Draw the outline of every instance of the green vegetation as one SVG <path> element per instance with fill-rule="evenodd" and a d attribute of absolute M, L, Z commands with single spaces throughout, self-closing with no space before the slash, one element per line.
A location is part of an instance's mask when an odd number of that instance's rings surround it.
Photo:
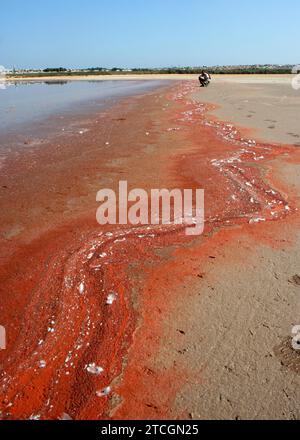
<path fill-rule="evenodd" d="M 64 68 L 60 67 L 61 68 L 47 68 L 43 70 L 43 72 L 50 73 L 50 72 L 54 72 L 58 73 L 67 72 L 68 70 Z"/>
<path fill-rule="evenodd" d="M 270 65 L 257 65 L 253 66 L 220 66 L 210 67 L 206 66 L 192 67 L 174 67 L 157 69 L 145 68 L 135 68 L 128 70 L 115 67 L 111 69 L 107 69 L 102 67 L 93 67 L 85 69 L 76 70 L 72 70 L 61 67 L 55 68 L 48 68 L 41 70 L 31 70 L 15 71 L 7 76 L 20 77 L 30 77 L 35 78 L 40 77 L 73 76 L 102 75 L 109 75 L 152 74 L 198 74 L 203 70 L 205 70 L 212 74 L 290 74 L 293 66 L 289 65 L 284 66 Z"/>

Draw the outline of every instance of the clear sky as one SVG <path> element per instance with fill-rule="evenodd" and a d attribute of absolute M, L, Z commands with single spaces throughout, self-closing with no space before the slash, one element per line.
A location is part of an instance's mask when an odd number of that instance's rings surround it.
<path fill-rule="evenodd" d="M 0 6 L 0 64 L 8 68 L 73 67 L 144 67 L 189 66 L 227 64 L 286 63 L 295 64 L 300 62 L 299 30 L 300 16 L 300 0 L 294 0 L 158 0 L 22 0 L 6 1 L 2 0 Z"/>

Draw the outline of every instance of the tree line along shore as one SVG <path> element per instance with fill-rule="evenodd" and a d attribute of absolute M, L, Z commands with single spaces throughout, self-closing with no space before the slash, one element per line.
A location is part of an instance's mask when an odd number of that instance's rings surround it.
<path fill-rule="evenodd" d="M 137 68 L 129 69 L 117 68 L 107 69 L 98 67 L 85 69 L 67 69 L 62 67 L 56 68 L 48 68 L 41 70 L 13 70 L 8 73 L 7 76 L 16 78 L 20 77 L 40 77 L 71 76 L 106 75 L 120 75 L 159 74 L 197 74 L 203 70 L 207 71 L 211 74 L 248 74 L 288 74 L 292 73 L 293 65 L 280 66 L 266 65 L 264 66 L 250 66 L 210 67 L 205 66 L 197 67 L 153 69 L 147 68 Z"/>

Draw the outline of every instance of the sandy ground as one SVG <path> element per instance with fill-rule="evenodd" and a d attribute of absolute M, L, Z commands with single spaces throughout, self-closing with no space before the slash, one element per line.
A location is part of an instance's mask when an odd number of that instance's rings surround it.
<path fill-rule="evenodd" d="M 256 138 L 261 138 L 271 142 L 280 142 L 289 144 L 300 145 L 300 119 L 299 115 L 300 103 L 300 91 L 294 90 L 291 83 L 292 76 L 273 76 L 264 76 L 258 77 L 253 77 L 249 76 L 241 77 L 215 77 L 211 87 L 203 90 L 197 94 L 197 98 L 203 101 L 210 102 L 218 105 L 220 107 L 214 113 L 223 120 L 229 120 L 240 126 L 252 128 Z"/>
<path fill-rule="evenodd" d="M 197 80 L 199 75 L 164 74 L 141 74 L 135 75 L 133 74 L 123 75 L 101 75 L 71 76 L 66 76 L 62 75 L 53 77 L 54 76 L 35 77 L 35 78 L 23 76 L 22 78 L 18 77 L 13 77 L 7 78 L 7 81 L 14 81 L 18 82 L 27 81 L 100 81 L 133 80 L 139 80 Z"/>
<path fill-rule="evenodd" d="M 62 75 L 53 77 L 53 76 L 45 77 L 47 76 L 33 78 L 24 76 L 22 78 L 18 77 L 11 77 L 6 80 L 21 81 L 35 80 L 48 81 L 56 81 L 60 80 L 63 81 L 74 80 L 87 81 L 94 80 L 98 81 L 109 80 L 177 80 L 198 80 L 198 74 L 137 74 L 139 75 L 129 74 L 124 75 L 120 74 L 118 75 L 97 75 L 75 76 L 66 76 Z M 293 76 L 285 74 L 281 75 L 274 74 L 274 75 L 255 75 L 214 75 L 214 78 L 221 81 L 227 80 L 237 82 L 244 81 L 248 82 L 250 77 L 250 81 L 261 81 L 261 80 L 273 83 L 274 82 L 289 82 Z"/>
<path fill-rule="evenodd" d="M 283 227 L 277 233 L 278 249 L 272 249 L 266 244 L 259 244 L 247 233 L 231 238 L 230 233 L 223 238 L 223 242 L 216 244 L 215 254 L 218 260 L 212 264 L 204 264 L 199 270 L 205 273 L 205 280 L 189 281 L 184 286 L 190 293 L 174 312 L 179 319 L 178 325 L 187 333 L 182 345 L 186 352 L 189 364 L 194 370 L 203 372 L 202 383 L 190 382 L 178 393 L 176 401 L 179 409 L 190 408 L 191 417 L 197 419 L 264 419 L 299 419 L 300 415 L 299 401 L 300 397 L 300 359 L 290 348 L 290 339 L 291 328 L 299 322 L 300 310 L 299 287 L 292 282 L 294 275 L 299 273 L 299 257 L 300 235 L 298 226 L 295 235 L 291 234 L 290 226 Z M 300 178 L 300 167 L 297 171 L 298 185 Z M 194 310 L 192 314 L 187 310 Z"/>
<path fill-rule="evenodd" d="M 206 281 L 188 282 L 186 287 L 192 293 L 199 292 L 198 298 L 193 293 L 181 304 L 176 312 L 182 322 L 181 327 L 189 330 L 190 337 L 185 339 L 184 344 L 190 364 L 204 372 L 203 383 L 187 385 L 177 398 L 179 409 L 190 405 L 192 416 L 196 418 L 233 419 L 300 419 L 300 361 L 289 348 L 291 328 L 300 321 L 300 289 L 292 281 L 294 275 L 299 273 L 299 258 L 300 238 L 299 221 L 292 224 L 282 224 L 276 228 L 261 227 L 262 244 L 245 231 L 237 237 L 225 233 L 220 244 L 216 238 L 216 250 L 217 260 L 198 269 L 206 274 Z M 300 145 L 300 126 L 299 122 L 300 93 L 292 89 L 288 80 L 274 81 L 268 79 L 239 78 L 226 81 L 217 79 L 209 89 L 202 89 L 195 95 L 198 100 L 215 103 L 220 107 L 212 113 L 239 126 L 252 127 L 254 137 L 271 142 L 282 142 Z M 300 182 L 300 165 L 286 162 L 278 159 L 266 167 L 272 167 L 277 177 L 277 188 L 289 184 L 299 204 Z M 275 249 L 267 245 L 273 233 L 277 244 Z M 188 314 L 186 310 L 197 310 L 196 314 Z"/>
<path fill-rule="evenodd" d="M 295 146 L 271 145 L 267 136 L 267 143 L 253 144 L 256 131 L 246 128 L 239 132 L 216 119 L 211 107 L 202 105 L 203 101 L 221 104 L 221 91 L 239 99 L 243 96 L 260 106 L 261 92 L 253 93 L 258 81 L 261 90 L 287 87 L 288 78 L 258 78 L 219 78 L 211 88 L 199 91 L 196 82 L 179 83 L 169 89 L 126 100 L 111 111 L 66 121 L 66 132 L 47 140 L 26 139 L 26 153 L 19 151 L 4 162 L 1 184 L 1 285 L 3 300 L 0 306 L 1 324 L 7 327 L 9 338 L 8 352 L 0 353 L 2 397 L 0 410 L 4 418 L 25 418 L 34 417 L 56 419 L 66 412 L 73 418 L 146 419 L 183 418 L 200 419 L 300 419 L 300 398 L 299 353 L 291 349 L 291 327 L 299 324 L 300 308 L 299 285 L 295 277 L 299 272 L 300 221 L 299 217 L 300 151 Z M 134 232 L 127 238 L 118 230 L 112 230 L 113 234 L 99 238 L 99 226 L 95 224 L 95 195 L 99 187 L 113 187 L 121 177 L 128 178 L 133 186 L 146 188 L 161 187 L 205 188 L 207 225 L 204 236 L 189 241 L 176 231 L 156 230 Z M 105 368 L 100 378 L 87 375 L 85 365 L 93 362 Z M 110 310 L 104 305 L 110 289 L 117 290 L 119 299 Z M 99 400 L 95 392 L 111 384 L 112 394 Z M 270 119 L 281 121 L 286 116 L 283 109 L 277 116 L 271 114 Z M 265 223 L 249 224 L 257 216 L 266 218 Z M 273 129 L 271 142 L 282 142 Z M 77 299 L 84 279 L 85 295 Z M 47 363 L 45 369 L 37 367 L 42 359 Z M 237 169 L 230 160 L 237 154 Z M 262 139 L 269 130 L 256 132 Z M 232 118 L 234 124 L 242 125 L 242 121 Z M 81 129 L 86 129 L 84 137 L 78 134 Z M 231 119 L 227 112 L 224 120 Z"/>

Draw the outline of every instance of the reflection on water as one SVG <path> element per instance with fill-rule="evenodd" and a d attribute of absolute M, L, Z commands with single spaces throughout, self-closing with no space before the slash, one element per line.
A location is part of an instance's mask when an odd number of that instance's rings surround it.
<path fill-rule="evenodd" d="M 112 80 L 98 81 L 93 80 L 89 81 L 82 80 L 80 81 L 55 80 L 41 81 L 33 80 L 21 82 L 11 81 L 5 83 L 6 88 L 0 91 L 0 134 L 11 132 L 18 128 L 20 124 L 27 125 L 35 122 L 37 123 L 43 119 L 54 114 L 63 115 L 70 112 L 79 112 L 88 109 L 98 109 L 119 98 L 142 93 L 153 89 L 165 83 L 162 81 L 140 81 L 130 80 L 110 81 Z"/>
<path fill-rule="evenodd" d="M 44 81 L 44 84 L 49 85 L 64 85 L 68 83 L 68 81 Z"/>
<path fill-rule="evenodd" d="M 55 85 L 65 85 L 69 83 L 71 81 L 63 80 L 49 80 L 45 81 L 37 80 L 33 80 L 21 81 L 23 82 L 13 80 L 9 80 L 8 82 L 7 80 L 5 84 L 7 88 L 8 87 L 14 86 L 15 87 L 36 84 Z"/>

